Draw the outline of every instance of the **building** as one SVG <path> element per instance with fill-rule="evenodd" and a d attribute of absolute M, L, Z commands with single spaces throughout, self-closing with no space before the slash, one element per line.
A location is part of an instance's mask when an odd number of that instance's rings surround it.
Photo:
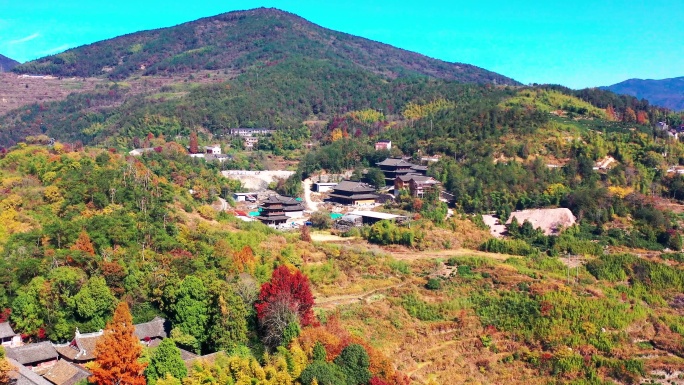
<path fill-rule="evenodd" d="M 343 181 L 338 183 L 330 195 L 330 199 L 335 202 L 347 205 L 359 205 L 374 204 L 378 198 L 374 188 L 364 183 L 351 181 Z"/>
<path fill-rule="evenodd" d="M 8 322 L 0 323 L 0 333 L 1 343 L 3 347 L 9 347 L 7 348 L 17 347 L 22 345 L 22 341 L 21 336 L 15 333 Z"/>
<path fill-rule="evenodd" d="M 98 339 L 103 335 L 103 331 L 101 330 L 97 332 L 89 333 L 80 333 L 78 329 L 76 329 L 75 336 L 69 343 L 63 344 L 55 344 L 54 347 L 61 357 L 66 360 L 73 363 L 82 364 L 86 363 L 95 359 L 95 350 Z"/>
<path fill-rule="evenodd" d="M 392 147 L 392 143 L 391 140 L 381 140 L 375 143 L 375 150 L 378 151 L 385 150 L 390 151 Z"/>
<path fill-rule="evenodd" d="M 385 176 L 385 180 L 387 185 L 392 185 L 396 177 L 407 174 L 417 172 L 413 168 L 417 166 L 402 159 L 392 158 L 388 158 L 383 161 L 376 164 L 378 166 Z"/>
<path fill-rule="evenodd" d="M 249 150 L 253 150 L 254 147 L 258 145 L 259 139 L 258 137 L 244 137 L 244 143 L 245 149 Z"/>
<path fill-rule="evenodd" d="M 257 200 L 257 194 L 255 193 L 234 193 L 232 197 L 235 202 L 245 202 L 243 201 L 256 202 Z"/>
<path fill-rule="evenodd" d="M 167 338 L 169 334 L 170 324 L 168 321 L 163 318 L 157 316 L 152 320 L 148 322 L 134 325 L 135 329 L 134 333 L 139 340 L 149 347 L 153 347 L 158 346 L 162 339 Z"/>
<path fill-rule="evenodd" d="M 234 128 L 230 130 L 230 135 L 233 136 L 248 137 L 261 135 L 261 136 L 273 134 L 275 130 L 263 128 Z"/>
<path fill-rule="evenodd" d="M 48 340 L 44 342 L 28 344 L 18 347 L 6 349 L 6 356 L 9 358 L 14 360 L 25 367 L 34 371 L 50 367 L 57 363 L 58 357 L 58 352 Z"/>
<path fill-rule="evenodd" d="M 288 197 L 276 196 L 272 197 L 281 202 L 283 206 L 283 210 L 285 213 L 285 215 L 291 218 L 298 218 L 303 217 L 304 212 L 305 208 L 301 201 L 301 199 Z"/>
<path fill-rule="evenodd" d="M 156 150 L 153 148 L 137 148 L 129 152 L 129 155 L 134 156 L 140 156 L 144 154 L 144 153 L 153 152 Z"/>
<path fill-rule="evenodd" d="M 15 385 L 53 385 L 41 376 L 14 359 L 7 357 L 7 360 L 12 367 L 8 375 L 10 379 L 10 384 Z"/>
<path fill-rule="evenodd" d="M 313 191 L 321 193 L 328 192 L 332 191 L 338 184 L 339 183 L 332 183 L 318 182 L 313 184 L 312 189 Z"/>
<path fill-rule="evenodd" d="M 204 146 L 205 154 L 212 154 L 217 155 L 222 153 L 221 150 L 221 146 L 217 144 L 209 146 Z"/>
<path fill-rule="evenodd" d="M 272 227 L 276 227 L 285 224 L 290 218 L 284 210 L 284 206 L 282 202 L 274 197 L 275 196 L 271 196 L 262 202 L 261 206 L 259 206 L 260 210 L 260 214 L 257 218 L 263 223 L 267 225 Z"/>
<path fill-rule="evenodd" d="M 74 385 L 80 381 L 88 378 L 93 374 L 77 365 L 76 365 L 64 360 L 59 360 L 56 364 L 49 369 L 42 377 L 46 379 L 51 383 L 55 385 Z"/>
<path fill-rule="evenodd" d="M 398 196 L 401 190 L 408 190 L 411 196 L 416 197 L 423 198 L 426 192 L 438 187 L 441 183 L 434 178 L 422 175 L 409 174 L 407 175 L 403 175 L 396 178 L 394 184 L 394 188 L 395 196 Z"/>
<path fill-rule="evenodd" d="M 380 221 L 385 220 L 401 223 L 405 222 L 408 218 L 405 216 L 379 212 L 371 211 L 352 211 L 345 216 L 360 217 L 363 225 L 372 225 Z"/>

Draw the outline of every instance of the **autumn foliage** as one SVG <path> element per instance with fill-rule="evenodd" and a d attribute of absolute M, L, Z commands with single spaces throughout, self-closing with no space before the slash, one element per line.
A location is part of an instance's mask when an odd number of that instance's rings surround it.
<path fill-rule="evenodd" d="M 314 318 L 312 308 L 314 303 L 314 299 L 311 291 L 308 278 L 295 268 L 292 272 L 287 266 L 281 265 L 273 273 L 270 281 L 263 284 L 261 287 L 259 298 L 255 306 L 257 313 L 257 317 L 261 322 L 266 317 L 270 306 L 275 303 L 285 301 L 290 309 L 298 315 L 300 324 L 306 326 L 312 323 Z"/>
<path fill-rule="evenodd" d="M 99 385 L 146 385 L 144 370 L 147 365 L 139 362 L 142 351 L 142 347 L 134 333 L 135 329 L 127 302 L 122 302 L 117 306 L 112 320 L 107 326 L 102 337 L 98 341 L 95 352 L 96 358 L 90 372 L 94 374 L 88 379 L 93 383 Z"/>

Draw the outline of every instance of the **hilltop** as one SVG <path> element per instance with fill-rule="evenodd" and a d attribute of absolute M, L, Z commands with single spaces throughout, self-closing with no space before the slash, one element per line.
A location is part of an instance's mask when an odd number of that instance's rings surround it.
<path fill-rule="evenodd" d="M 20 64 L 19 62 L 0 54 L 0 73 L 10 71 L 15 67 Z"/>
<path fill-rule="evenodd" d="M 293 14 L 271 8 L 260 8 L 251 10 L 232 12 L 197 20 L 172 27 L 135 33 L 80 47 L 20 65 L 14 71 L 18 73 L 34 73 L 85 77 L 106 75 L 111 79 L 121 80 L 135 74 L 147 75 L 194 72 L 200 70 L 228 69 L 241 71 L 256 66 L 270 66 L 294 56 L 317 60 L 326 60 L 335 66 L 355 70 L 363 70 L 389 77 L 425 76 L 462 82 L 518 84 L 515 80 L 468 64 L 449 63 L 355 36 L 326 29 Z"/>
<path fill-rule="evenodd" d="M 652 79 L 631 79 L 609 86 L 603 88 L 619 94 L 623 94 L 633 96 L 642 99 L 647 99 L 651 104 L 671 109 L 677 111 L 684 110 L 684 77 L 673 78 L 656 80 Z"/>

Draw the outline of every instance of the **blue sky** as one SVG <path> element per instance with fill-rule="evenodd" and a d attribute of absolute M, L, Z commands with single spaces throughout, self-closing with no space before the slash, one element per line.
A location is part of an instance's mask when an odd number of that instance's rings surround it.
<path fill-rule="evenodd" d="M 345 1 L 335 2 L 300 0 L 296 1 L 235 1 L 121 0 L 108 2 L 75 0 L 0 0 L 0 53 L 22 62 L 88 43 L 140 30 L 165 27 L 220 13 L 263 6 L 279 8 L 299 15 L 322 26 L 379 41 L 444 60 L 470 63 L 514 78 L 524 83 L 556 83 L 575 88 L 607 85 L 631 78 L 663 78 L 684 76 L 684 2 L 672 0 L 641 0 L 511 1 L 491 0 L 467 1 Z"/>

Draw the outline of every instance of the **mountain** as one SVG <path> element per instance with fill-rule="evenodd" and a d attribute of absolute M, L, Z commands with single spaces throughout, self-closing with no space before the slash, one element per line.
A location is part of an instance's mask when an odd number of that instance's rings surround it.
<path fill-rule="evenodd" d="M 640 99 L 647 99 L 651 104 L 668 108 L 673 110 L 680 111 L 684 110 L 684 77 L 657 80 L 649 79 L 630 79 L 604 88 L 619 94 L 624 94 L 636 97 Z"/>
<path fill-rule="evenodd" d="M 18 65 L 20 65 L 20 63 L 16 61 L 1 54 L 0 55 L 0 73 L 10 71 Z"/>
<path fill-rule="evenodd" d="M 446 62 L 363 38 L 323 28 L 293 14 L 270 8 L 261 8 L 252 10 L 231 12 L 186 23 L 172 27 L 135 33 L 72 49 L 65 52 L 26 63 L 15 68 L 16 73 L 35 73 L 85 77 L 105 75 L 114 80 L 124 79 L 135 73 L 147 75 L 192 72 L 200 70 L 244 70 L 251 67 L 273 65 L 290 57 L 297 56 L 317 60 L 326 60 L 339 67 L 362 69 L 391 78 L 421 75 L 447 80 L 476 83 L 520 84 L 514 80 L 469 64 Z"/>

